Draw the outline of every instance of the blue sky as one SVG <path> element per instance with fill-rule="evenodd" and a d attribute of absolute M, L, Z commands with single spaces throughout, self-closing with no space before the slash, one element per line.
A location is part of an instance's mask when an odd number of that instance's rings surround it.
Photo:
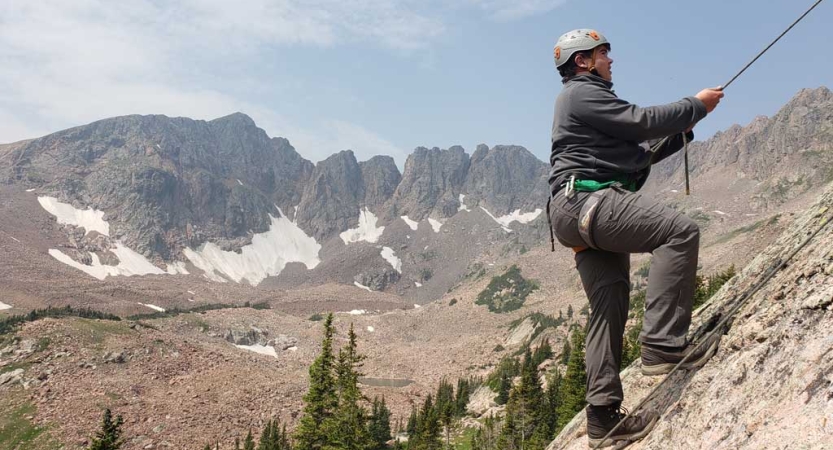
<path fill-rule="evenodd" d="M 615 89 L 619 96 L 642 106 L 670 102 L 724 82 L 814 2 L 807 0 L 660 1 L 498 0 L 129 0 L 3 0 L 0 4 L 0 142 L 12 142 L 121 114 L 162 114 L 208 120 L 237 111 L 248 113 L 269 135 L 286 137 L 304 157 L 316 162 L 339 150 L 352 149 L 361 161 L 379 153 L 393 155 L 400 167 L 414 147 L 462 145 L 471 153 L 478 144 L 520 144 L 547 161 L 553 102 L 561 84 L 552 62 L 552 48 L 559 35 L 575 27 L 597 28 L 611 40 Z M 748 124 L 756 115 L 772 115 L 803 87 L 831 86 L 833 63 L 829 47 L 833 40 L 833 4 L 823 3 L 728 89 L 723 103 L 695 129 L 700 140 L 735 123 Z"/>

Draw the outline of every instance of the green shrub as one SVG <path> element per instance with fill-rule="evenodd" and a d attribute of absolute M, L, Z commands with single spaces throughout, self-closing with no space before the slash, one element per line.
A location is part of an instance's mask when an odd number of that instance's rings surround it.
<path fill-rule="evenodd" d="M 486 289 L 479 294 L 475 303 L 479 305 L 487 305 L 490 311 L 496 313 L 504 313 L 513 311 L 522 307 L 529 294 L 539 288 L 538 283 L 533 280 L 524 279 L 521 275 L 520 269 L 516 265 L 512 265 L 503 275 L 493 277 Z"/>

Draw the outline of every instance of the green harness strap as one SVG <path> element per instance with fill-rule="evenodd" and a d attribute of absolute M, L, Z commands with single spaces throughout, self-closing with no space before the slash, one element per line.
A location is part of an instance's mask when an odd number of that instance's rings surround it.
<path fill-rule="evenodd" d="M 594 192 L 603 189 L 608 188 L 613 185 L 618 183 L 624 188 L 632 192 L 636 192 L 636 183 L 632 181 L 627 181 L 615 180 L 604 182 L 600 182 L 593 180 L 583 180 L 575 179 L 573 185 L 573 190 L 580 192 Z"/>

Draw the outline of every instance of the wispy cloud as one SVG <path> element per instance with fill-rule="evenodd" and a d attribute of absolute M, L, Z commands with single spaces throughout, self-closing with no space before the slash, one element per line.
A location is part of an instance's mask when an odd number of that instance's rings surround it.
<path fill-rule="evenodd" d="M 10 142 L 116 115 L 156 113 L 210 120 L 237 110 L 247 112 L 269 132 L 289 138 L 310 160 L 350 147 L 362 159 L 381 152 L 393 155 L 401 164 L 404 152 L 378 133 L 343 118 L 322 116 L 315 125 L 293 126 L 291 120 L 269 111 L 269 105 L 251 99 L 256 91 L 275 84 L 291 85 L 294 80 L 270 78 L 268 71 L 253 73 L 243 80 L 236 72 L 232 81 L 223 75 L 235 64 L 244 67 L 261 65 L 263 56 L 275 49 L 300 47 L 333 48 L 344 46 L 374 47 L 407 54 L 420 53 L 417 62 L 432 54 L 432 47 L 445 35 L 450 18 L 439 0 L 239 0 L 185 0 L 169 1 L 147 0 L 1 0 L 0 5 L 0 135 L 0 142 Z M 497 19 L 514 19 L 553 8 L 559 0 L 451 0 L 455 7 L 476 8 Z"/>

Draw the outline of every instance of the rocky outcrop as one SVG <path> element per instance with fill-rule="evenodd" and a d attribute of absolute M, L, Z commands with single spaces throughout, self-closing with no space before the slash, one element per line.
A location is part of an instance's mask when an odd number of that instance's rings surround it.
<path fill-rule="evenodd" d="M 392 157 L 380 155 L 376 155 L 367 161 L 359 163 L 361 170 L 364 188 L 364 206 L 368 207 L 371 211 L 377 211 L 387 202 L 391 199 L 402 178 L 402 176 Z"/>
<path fill-rule="evenodd" d="M 691 327 L 693 336 L 704 333 L 722 317 L 756 285 L 763 281 L 766 274 L 795 251 L 799 252 L 738 310 L 714 358 L 698 371 L 676 373 L 646 406 L 662 414 L 657 426 L 644 440 L 628 448 L 635 449 L 661 449 L 718 448 L 749 449 L 772 448 L 773 442 L 788 448 L 830 448 L 833 444 L 833 424 L 828 420 L 833 412 L 833 357 L 833 341 L 829 331 L 833 325 L 833 225 L 830 221 L 833 210 L 833 188 L 829 187 L 818 202 L 794 222 L 780 238 L 754 260 L 696 313 Z M 633 407 L 664 378 L 642 376 L 638 361 L 622 373 L 626 407 Z M 547 449 L 554 450 L 587 448 L 583 414 L 577 414 Z M 819 228 L 819 233 L 800 251 L 798 245 Z"/>
<path fill-rule="evenodd" d="M 160 257 L 167 260 L 177 259 L 182 246 L 195 246 L 209 240 L 226 249 L 236 248 L 247 243 L 253 233 L 266 231 L 270 223 L 269 214 L 278 215 L 275 205 L 286 210 L 299 201 L 302 186 L 306 185 L 313 165 L 302 159 L 284 139 L 271 139 L 247 116 L 238 113 L 208 122 L 161 116 L 127 116 L 108 119 L 60 132 L 16 146 L 8 157 L 12 164 L 3 168 L 2 179 L 35 187 L 81 209 L 92 207 L 106 212 L 112 235 L 144 255 Z"/>
<path fill-rule="evenodd" d="M 814 89 L 803 89 L 776 114 L 770 118 L 760 116 L 744 127 L 735 125 L 703 142 L 694 142 L 689 145 L 689 164 L 692 183 L 707 183 L 706 177 L 713 177 L 714 173 L 721 172 L 736 182 L 738 189 L 742 189 L 743 181 L 755 186 L 749 193 L 760 208 L 777 205 L 813 188 L 822 186 L 833 179 L 833 93 L 825 87 Z M 683 160 L 681 152 L 654 167 L 646 189 L 655 189 L 671 180 L 682 180 Z"/>
<path fill-rule="evenodd" d="M 458 197 L 464 184 L 470 165 L 470 159 L 461 146 L 454 146 L 445 151 L 437 148 L 428 149 L 420 146 L 407 159 L 401 181 L 394 194 L 390 211 L 391 218 L 406 215 L 413 220 L 421 220 L 433 215 L 440 217 L 450 217 L 457 212 L 459 204 Z"/>
<path fill-rule="evenodd" d="M 490 149 L 481 143 L 471 158 L 471 166 L 463 189 L 466 194 L 478 198 L 489 211 L 499 216 L 520 209 L 525 211 L 543 207 L 547 198 L 547 166 L 523 147 L 498 145 Z"/>
<path fill-rule="evenodd" d="M 356 225 L 360 208 L 364 202 L 365 192 L 362 177 L 362 171 L 352 151 L 348 150 L 333 155 L 316 165 L 309 183 L 304 191 L 297 213 L 296 220 L 300 227 L 319 240 L 324 239 Z"/>

